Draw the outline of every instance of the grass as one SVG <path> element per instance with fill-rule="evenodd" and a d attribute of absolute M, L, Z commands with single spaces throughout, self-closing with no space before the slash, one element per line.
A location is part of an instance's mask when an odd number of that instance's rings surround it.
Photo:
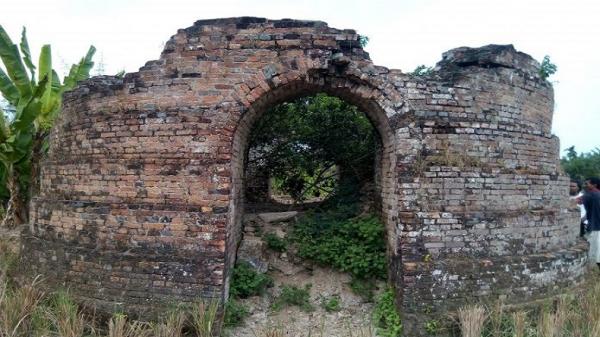
<path fill-rule="evenodd" d="M 101 325 L 92 316 L 86 315 L 67 291 L 46 292 L 42 290 L 43 281 L 40 277 L 18 285 L 13 279 L 17 260 L 13 251 L 0 240 L 0 337 L 200 337 L 218 337 L 222 329 L 220 317 L 222 313 L 218 302 L 197 302 L 193 305 L 178 307 L 168 312 L 156 322 L 141 322 L 133 320 L 122 314 L 116 314 Z M 486 307 L 479 305 L 463 307 L 457 314 L 457 335 L 464 337 L 600 337 L 600 276 L 591 276 L 582 288 L 526 310 L 509 310 L 501 303 L 493 307 Z M 368 337 L 379 336 L 397 336 L 401 326 L 399 316 L 394 315 L 393 292 L 387 291 L 377 299 L 373 325 L 364 330 L 348 329 L 346 336 Z M 280 296 L 275 299 L 275 309 L 293 305 L 308 311 L 315 309 L 309 300 L 310 285 L 301 288 L 283 285 Z M 286 335 L 281 327 L 267 327 L 256 336 L 273 337 Z M 327 298 L 322 304 L 326 308 L 338 308 L 337 298 Z M 450 324 L 450 320 L 443 317 L 435 317 L 441 328 Z M 438 324 L 431 323 L 429 332 L 437 332 Z M 237 306 L 233 303 L 226 307 Z"/>
<path fill-rule="evenodd" d="M 309 291 L 312 285 L 308 284 L 303 288 L 299 288 L 295 286 L 286 285 L 282 285 L 281 293 L 275 300 L 272 306 L 273 311 L 278 311 L 285 307 L 292 306 L 297 306 L 301 308 L 304 312 L 310 312 L 314 310 L 313 306 L 310 302 L 310 295 Z"/>

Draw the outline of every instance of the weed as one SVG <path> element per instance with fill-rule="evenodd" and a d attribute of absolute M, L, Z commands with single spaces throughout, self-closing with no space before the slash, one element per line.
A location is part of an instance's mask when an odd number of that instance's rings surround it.
<path fill-rule="evenodd" d="M 375 282 L 371 279 L 361 279 L 353 277 L 349 285 L 354 294 L 359 296 L 366 302 L 372 302 L 374 298 Z"/>
<path fill-rule="evenodd" d="M 482 336 L 482 334 L 486 318 L 486 313 L 484 307 L 478 305 L 470 306 L 459 309 L 458 314 L 458 318 L 462 334 L 463 337 L 478 337 Z"/>
<path fill-rule="evenodd" d="M 542 79 L 545 80 L 551 75 L 555 73 L 557 70 L 557 66 L 550 61 L 550 57 L 547 55 L 544 57 L 539 69 L 539 74 Z"/>
<path fill-rule="evenodd" d="M 334 295 L 328 298 L 323 298 L 321 304 L 322 308 L 327 312 L 337 312 L 341 310 L 341 305 L 340 298 L 338 295 Z"/>
<path fill-rule="evenodd" d="M 8 280 L 0 281 L 0 336 L 16 337 L 19 336 L 28 336 L 31 328 L 30 316 L 36 311 L 44 295 L 39 289 L 40 279 L 36 278 L 31 283 L 16 289 L 10 288 Z"/>
<path fill-rule="evenodd" d="M 86 323 L 86 318 L 67 291 L 61 290 L 53 294 L 50 304 L 52 310 L 51 319 L 60 337 L 80 337 L 83 333 L 87 324 Z"/>
<path fill-rule="evenodd" d="M 254 336 L 257 337 L 284 337 L 286 334 L 282 326 L 269 326 L 262 329 L 262 330 L 257 333 L 256 331 L 253 331 Z"/>
<path fill-rule="evenodd" d="M 160 322 L 152 325 L 153 337 L 181 337 L 183 332 L 184 325 L 186 321 L 187 317 L 186 311 L 180 306 L 176 306 L 175 308 L 171 309 L 167 312 L 166 317 L 163 317 Z"/>
<path fill-rule="evenodd" d="M 440 322 L 437 320 L 432 319 L 425 322 L 424 327 L 426 332 L 430 335 L 435 335 L 439 332 L 440 326 Z"/>
<path fill-rule="evenodd" d="M 266 233 L 263 237 L 266 243 L 268 248 L 274 251 L 281 252 L 283 252 L 287 250 L 287 243 L 285 239 L 279 238 L 276 234 L 272 233 Z"/>
<path fill-rule="evenodd" d="M 232 297 L 239 298 L 246 298 L 251 296 L 260 295 L 264 292 L 265 288 L 272 285 L 273 281 L 268 275 L 257 273 L 248 262 L 243 261 L 239 261 L 234 268 L 230 288 L 230 293 Z"/>
<path fill-rule="evenodd" d="M 227 327 L 235 327 L 240 325 L 243 321 L 249 314 L 248 308 L 239 302 L 233 299 L 231 299 L 225 304 L 224 326 Z"/>
<path fill-rule="evenodd" d="M 514 337 L 524 337 L 526 332 L 526 325 L 527 313 L 524 311 L 517 311 L 512 314 Z"/>
<path fill-rule="evenodd" d="M 386 265 L 386 257 L 384 237 L 384 226 L 375 215 L 362 216 L 348 219 L 344 210 L 335 209 L 325 213 L 314 213 L 301 219 L 295 226 L 293 236 L 294 240 L 298 245 L 298 254 L 302 257 L 316 262 L 322 265 L 331 266 L 344 272 L 348 272 L 358 278 L 368 278 L 372 277 L 385 278 L 387 272 Z"/>
<path fill-rule="evenodd" d="M 378 298 L 374 309 L 373 316 L 378 336 L 385 337 L 398 337 L 401 335 L 402 327 L 400 316 L 396 308 L 394 293 L 393 289 L 389 288 L 383 293 Z"/>
<path fill-rule="evenodd" d="M 129 322 L 126 315 L 122 314 L 114 314 L 112 318 L 109 320 L 108 327 L 108 337 L 148 337 L 152 336 L 152 330 L 150 326 L 146 323 L 135 321 Z"/>
<path fill-rule="evenodd" d="M 308 312 L 315 310 L 310 301 L 310 295 L 309 291 L 312 285 L 308 284 L 303 288 L 299 288 L 295 286 L 283 285 L 281 293 L 275 300 L 271 308 L 275 311 L 280 311 L 283 307 L 292 306 L 296 306 L 300 307 L 303 311 Z"/>
<path fill-rule="evenodd" d="M 198 337 L 212 337 L 221 332 L 221 317 L 219 317 L 219 301 L 215 300 L 207 302 L 201 300 L 192 305 L 191 316 L 192 323 Z"/>

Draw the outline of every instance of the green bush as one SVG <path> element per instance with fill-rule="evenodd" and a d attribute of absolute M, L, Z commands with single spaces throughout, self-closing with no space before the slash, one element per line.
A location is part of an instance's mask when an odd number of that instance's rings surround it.
<path fill-rule="evenodd" d="M 246 298 L 251 296 L 260 295 L 264 292 L 265 288 L 272 285 L 273 281 L 268 275 L 257 273 L 248 262 L 243 261 L 239 261 L 234 268 L 230 288 L 230 295 L 235 298 Z"/>
<path fill-rule="evenodd" d="M 354 294 L 358 295 L 366 302 L 372 302 L 374 298 L 374 292 L 376 287 L 375 283 L 373 279 L 365 279 L 353 277 L 350 283 L 350 287 Z"/>
<path fill-rule="evenodd" d="M 539 69 L 539 74 L 542 79 L 546 80 L 550 75 L 554 74 L 557 70 L 557 66 L 550 61 L 550 57 L 547 55 L 544 57 Z"/>
<path fill-rule="evenodd" d="M 268 233 L 263 236 L 263 238 L 269 249 L 279 252 L 283 252 L 287 250 L 287 243 L 285 239 L 283 239 L 279 238 L 276 234 L 272 233 Z"/>
<path fill-rule="evenodd" d="M 348 273 L 357 278 L 369 278 L 376 277 L 382 279 L 386 277 L 386 257 L 384 237 L 384 226 L 375 215 L 364 216 L 347 219 L 348 210 L 337 208 L 335 210 L 323 213 L 313 213 L 304 217 L 296 224 L 293 234 L 293 239 L 298 245 L 298 254 L 302 257 L 316 262 L 322 265 L 327 265 Z"/>
<path fill-rule="evenodd" d="M 383 337 L 398 337 L 401 335 L 402 327 L 400 316 L 396 309 L 394 299 L 394 291 L 390 288 L 380 295 L 377 300 L 373 314 L 373 318 L 377 329 L 377 335 Z"/>
<path fill-rule="evenodd" d="M 293 286 L 283 285 L 281 294 L 276 298 L 271 308 L 275 311 L 280 311 L 283 307 L 292 306 L 296 306 L 300 307 L 303 311 L 308 312 L 315 310 L 310 301 L 310 295 L 309 291 L 312 285 L 308 284 L 304 288 L 300 288 Z"/>
<path fill-rule="evenodd" d="M 249 314 L 248 308 L 239 302 L 231 299 L 225 303 L 225 310 L 224 321 L 223 323 L 225 327 L 235 327 L 240 325 L 243 321 Z"/>
<path fill-rule="evenodd" d="M 337 312 L 341 310 L 341 306 L 340 297 L 336 295 L 335 295 L 328 298 L 323 298 L 321 305 L 323 309 L 328 312 Z"/>

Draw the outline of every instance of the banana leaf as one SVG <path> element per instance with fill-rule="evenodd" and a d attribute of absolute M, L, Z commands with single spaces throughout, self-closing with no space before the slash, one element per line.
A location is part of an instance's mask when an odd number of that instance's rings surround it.
<path fill-rule="evenodd" d="M 30 49 L 28 43 L 28 41 L 26 35 L 26 28 L 24 27 L 23 26 L 21 38 L 20 49 L 23 54 L 23 59 L 25 63 L 31 74 L 31 81 L 34 82 L 35 80 L 35 70 L 36 68 L 32 61 L 31 56 Z"/>
<path fill-rule="evenodd" d="M 35 119 L 41 114 L 42 104 L 41 100 L 43 95 L 46 91 L 47 86 L 49 86 L 47 77 L 45 77 L 39 82 L 34 94 L 27 103 L 27 104 L 17 107 L 17 112 L 14 120 L 11 127 L 15 133 L 21 130 L 24 130 L 30 126 L 32 126 Z"/>
<path fill-rule="evenodd" d="M 19 92 L 13 83 L 5 72 L 0 67 L 0 92 L 5 98 L 9 103 L 15 106 L 17 105 L 20 97 Z"/>
<path fill-rule="evenodd" d="M 0 59 L 2 59 L 9 77 L 10 77 L 22 97 L 32 96 L 32 89 L 31 82 L 23 64 L 17 46 L 13 43 L 8 35 L 0 24 Z"/>
<path fill-rule="evenodd" d="M 90 46 L 86 55 L 84 58 L 82 58 L 78 64 L 72 66 L 68 75 L 64 78 L 63 82 L 63 86 L 64 90 L 72 90 L 79 81 L 87 79 L 92 68 L 94 64 L 92 60 L 93 56 L 96 51 L 95 46 Z"/>

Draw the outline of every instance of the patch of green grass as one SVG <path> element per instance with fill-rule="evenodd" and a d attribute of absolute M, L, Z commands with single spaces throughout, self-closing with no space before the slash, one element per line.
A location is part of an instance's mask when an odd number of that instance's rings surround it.
<path fill-rule="evenodd" d="M 272 278 L 265 274 L 257 273 L 248 262 L 243 261 L 239 261 L 234 268 L 230 286 L 230 295 L 235 298 L 246 298 L 252 296 L 263 294 L 265 289 L 273 284 Z"/>
<path fill-rule="evenodd" d="M 296 306 L 300 307 L 303 311 L 308 312 L 315 310 L 313 306 L 310 302 L 310 292 L 311 285 L 307 284 L 304 288 L 299 288 L 295 286 L 283 285 L 281 294 L 276 298 L 271 308 L 275 311 L 278 311 L 285 307 L 290 306 Z"/>
<path fill-rule="evenodd" d="M 235 327 L 241 325 L 243 321 L 249 314 L 248 308 L 241 303 L 235 300 L 231 299 L 227 301 L 225 306 L 224 325 L 226 327 Z"/>
<path fill-rule="evenodd" d="M 272 233 L 266 233 L 263 237 L 264 240 L 267 245 L 268 248 L 274 251 L 281 252 L 285 252 L 287 249 L 287 243 L 285 239 L 279 238 L 276 234 Z"/>
<path fill-rule="evenodd" d="M 396 308 L 393 289 L 389 288 L 378 297 L 373 314 L 373 319 L 376 326 L 378 336 L 385 337 L 397 337 L 401 336 L 402 326 L 400 316 Z"/>
<path fill-rule="evenodd" d="M 375 283 L 373 279 L 361 279 L 353 277 L 350 283 L 350 287 L 353 293 L 359 296 L 366 302 L 373 302 L 374 298 L 374 292 L 376 287 Z"/>
<path fill-rule="evenodd" d="M 322 302 L 321 303 L 322 308 L 327 312 L 337 312 L 341 310 L 341 304 L 340 297 L 336 295 L 335 295 L 328 298 L 323 298 Z"/>

